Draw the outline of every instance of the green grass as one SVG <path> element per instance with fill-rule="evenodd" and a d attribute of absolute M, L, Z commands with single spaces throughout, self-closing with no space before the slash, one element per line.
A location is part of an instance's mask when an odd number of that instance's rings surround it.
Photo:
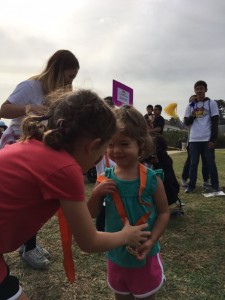
<path fill-rule="evenodd" d="M 161 240 L 162 255 L 164 260 L 165 272 L 167 280 L 165 284 L 158 294 L 158 299 L 197 300 L 221 300 L 225 299 L 225 237 L 224 233 L 225 225 L 225 197 L 205 198 L 202 194 L 202 187 L 201 189 L 202 178 L 201 171 L 199 167 L 199 173 L 196 193 L 192 194 L 185 194 L 182 188 L 179 196 L 185 204 L 184 209 L 184 216 L 172 218 L 166 231 Z M 76 245 L 74 245 L 74 251 L 76 274 L 76 284 L 69 284 L 66 279 L 62 264 L 61 244 L 58 231 L 57 218 L 53 217 L 42 229 L 38 235 L 38 242 L 49 250 L 52 256 L 52 261 L 49 270 L 45 271 L 32 270 L 21 261 L 17 252 L 12 253 L 7 255 L 7 260 L 10 266 L 11 272 L 19 277 L 22 286 L 32 300 L 75 299 L 79 300 L 84 299 L 102 300 L 113 299 L 113 295 L 107 286 L 106 281 L 106 260 L 104 254 L 92 254 L 88 255 L 80 251 Z M 225 150 L 218 150 L 216 154 L 217 163 L 221 187 L 225 185 L 225 171 L 224 173 Z M 174 168 L 180 182 L 183 165 L 186 158 L 186 153 L 182 152 L 170 155 L 174 161 Z M 86 191 L 88 196 L 93 188 L 93 184 L 86 183 Z M 176 208 L 171 207 L 171 211 Z"/>

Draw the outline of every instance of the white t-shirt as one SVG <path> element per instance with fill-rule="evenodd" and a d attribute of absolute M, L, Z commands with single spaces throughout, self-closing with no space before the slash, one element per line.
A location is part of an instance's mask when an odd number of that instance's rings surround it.
<path fill-rule="evenodd" d="M 216 101 L 209 99 L 208 100 L 195 102 L 193 106 L 188 105 L 185 112 L 185 116 L 186 118 L 190 117 L 192 111 L 195 111 L 196 115 L 196 117 L 189 130 L 190 134 L 189 135 L 189 142 L 201 142 L 208 141 L 210 140 L 211 132 L 211 117 L 214 116 L 219 115 L 218 105 L 217 105 Z"/>
<path fill-rule="evenodd" d="M 36 80 L 27 80 L 18 84 L 15 89 L 12 93 L 7 99 L 10 103 L 20 105 L 25 105 L 32 104 L 39 105 L 43 104 L 44 98 L 41 82 Z M 20 136 L 21 132 L 20 125 L 23 118 L 24 117 L 20 117 L 18 118 L 12 119 L 11 124 L 10 122 L 9 128 L 11 127 L 15 135 Z M 7 134 L 7 132 L 4 133 Z"/>

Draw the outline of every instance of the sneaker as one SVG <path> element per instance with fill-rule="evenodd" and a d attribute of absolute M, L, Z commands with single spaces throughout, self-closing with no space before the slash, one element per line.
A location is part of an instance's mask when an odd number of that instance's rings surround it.
<path fill-rule="evenodd" d="M 188 184 L 186 180 L 182 179 L 181 182 L 181 186 L 184 187 L 188 187 Z"/>
<path fill-rule="evenodd" d="M 214 189 L 213 190 L 214 193 L 219 193 L 220 191 L 220 189 L 218 188 L 216 188 Z"/>
<path fill-rule="evenodd" d="M 185 189 L 185 193 L 193 193 L 194 191 L 195 190 L 189 187 L 188 187 Z"/>
<path fill-rule="evenodd" d="M 47 259 L 51 259 L 51 255 L 50 254 L 46 249 L 41 247 L 42 246 L 36 245 L 36 247 L 40 253 L 42 253 Z M 25 245 L 22 245 L 19 249 L 19 255 L 22 256 L 22 253 L 23 255 L 25 249 Z"/>
<path fill-rule="evenodd" d="M 40 251 L 38 247 L 33 248 L 35 249 L 25 252 L 23 252 L 22 257 L 23 260 L 27 262 L 30 266 L 36 269 L 47 269 L 50 263 L 50 261 L 43 255 L 43 251 Z"/>
<path fill-rule="evenodd" d="M 41 247 L 42 246 L 36 245 L 36 248 L 40 251 L 38 252 L 43 253 L 43 254 L 49 261 L 51 259 L 51 255 L 50 254 L 46 249 Z"/>
<path fill-rule="evenodd" d="M 211 187 L 211 183 L 210 180 L 206 180 L 208 181 L 204 181 L 202 185 L 204 188 L 210 188 Z"/>

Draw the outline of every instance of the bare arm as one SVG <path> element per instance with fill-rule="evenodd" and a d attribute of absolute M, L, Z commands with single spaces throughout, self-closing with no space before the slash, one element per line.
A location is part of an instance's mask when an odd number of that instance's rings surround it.
<path fill-rule="evenodd" d="M 20 105 L 11 103 L 7 100 L 1 105 L 0 116 L 1 118 L 12 119 L 24 116 L 29 113 L 33 113 L 42 115 L 43 114 L 47 111 L 47 108 L 45 106 L 41 105 L 32 105 L 34 104 Z"/>
<path fill-rule="evenodd" d="M 144 259 L 151 249 L 154 243 L 161 237 L 165 230 L 168 224 L 170 216 L 168 202 L 163 183 L 159 177 L 157 175 L 157 186 L 156 190 L 154 194 L 154 199 L 156 204 L 158 215 L 155 223 L 151 233 L 151 238 L 143 244 L 140 248 L 140 253 L 138 257 L 140 259 Z"/>
<path fill-rule="evenodd" d="M 81 249 L 86 252 L 103 252 L 120 246 L 129 244 L 138 246 L 142 240 L 143 243 L 150 236 L 150 232 L 143 231 L 147 226 L 147 224 L 136 226 L 130 226 L 128 220 L 124 227 L 121 231 L 113 233 L 101 232 L 97 232 L 95 228 L 89 211 L 87 205 L 85 201 L 80 202 L 76 202 L 61 200 L 60 203 L 71 230 L 76 242 Z"/>

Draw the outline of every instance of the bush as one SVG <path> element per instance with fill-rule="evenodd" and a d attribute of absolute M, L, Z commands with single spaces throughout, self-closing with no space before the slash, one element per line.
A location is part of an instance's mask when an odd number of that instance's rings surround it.
<path fill-rule="evenodd" d="M 188 138 L 188 132 L 185 130 L 181 130 L 183 131 L 165 131 L 163 132 L 163 136 L 167 142 L 168 148 L 179 148 L 180 141 L 181 142 L 187 142 Z"/>

